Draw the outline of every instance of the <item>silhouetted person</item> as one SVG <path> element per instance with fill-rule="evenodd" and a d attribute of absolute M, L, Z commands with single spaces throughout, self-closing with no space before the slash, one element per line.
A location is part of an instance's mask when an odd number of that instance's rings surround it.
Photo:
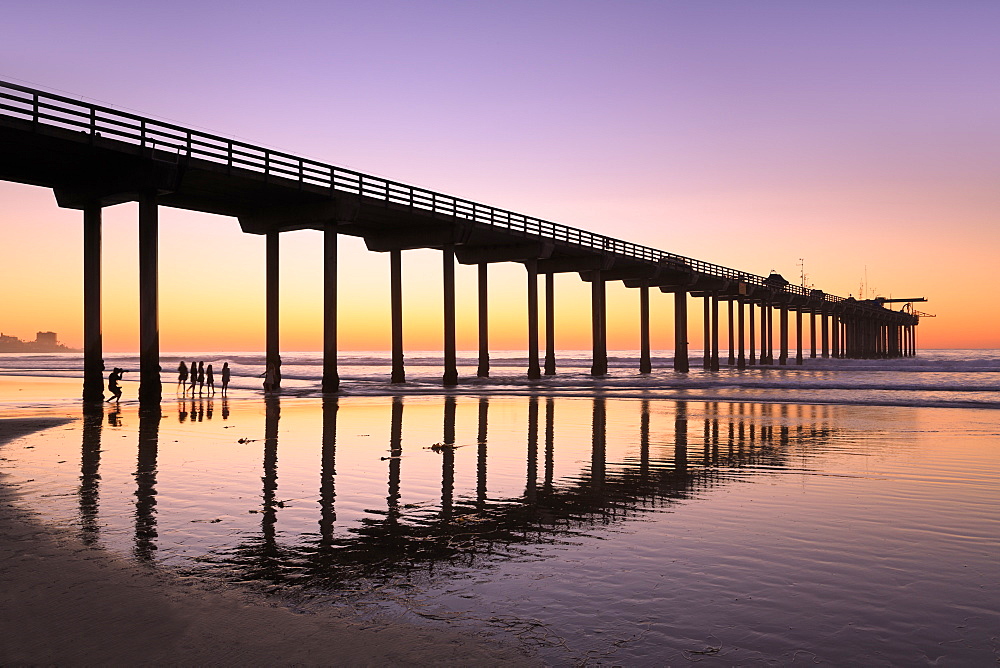
<path fill-rule="evenodd" d="M 178 387 L 182 392 L 186 392 L 186 385 L 187 379 L 189 374 L 188 369 L 183 359 L 178 366 Z"/>
<path fill-rule="evenodd" d="M 199 395 L 201 395 L 203 391 L 205 382 L 205 375 L 204 362 L 200 361 L 198 364 L 198 371 L 197 371 L 199 391 Z"/>
<path fill-rule="evenodd" d="M 206 370 L 206 384 L 208 388 L 210 395 L 214 395 L 215 391 L 213 365 L 209 364 Z"/>
<path fill-rule="evenodd" d="M 118 384 L 125 370 L 115 367 L 108 376 L 108 390 L 113 396 L 107 399 L 108 403 L 113 400 L 118 403 L 122 394 L 122 390 Z"/>
<path fill-rule="evenodd" d="M 277 371 L 275 365 L 269 362 L 263 375 L 264 380 L 263 384 L 263 388 L 266 393 L 272 392 L 276 390 L 278 386 L 277 383 Z"/>
<path fill-rule="evenodd" d="M 191 392 L 192 396 L 194 395 L 197 383 L 197 363 L 192 360 L 190 367 L 190 376 Z"/>
<path fill-rule="evenodd" d="M 230 381 L 231 371 L 228 362 L 225 362 L 221 371 L 222 395 L 226 396 L 227 392 L 227 388 Z"/>

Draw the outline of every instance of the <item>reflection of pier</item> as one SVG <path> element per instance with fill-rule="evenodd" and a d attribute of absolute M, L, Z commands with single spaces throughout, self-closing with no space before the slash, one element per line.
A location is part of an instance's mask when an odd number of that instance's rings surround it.
<path fill-rule="evenodd" d="M 749 334 L 749 364 L 774 364 L 774 315 L 778 320 L 778 364 L 803 363 L 804 315 L 808 315 L 812 358 L 817 356 L 817 318 L 822 332 L 822 357 L 898 357 L 916 354 L 915 330 L 920 314 L 886 309 L 886 299 L 856 300 L 792 285 L 777 274 L 764 277 L 303 158 L 10 83 L 0 81 L 0 179 L 52 188 L 60 207 L 82 210 L 84 269 L 84 399 L 102 399 L 101 244 L 103 208 L 124 202 L 138 202 L 139 272 L 140 400 L 160 401 L 158 312 L 158 210 L 163 205 L 238 218 L 244 232 L 265 237 L 265 347 L 268 368 L 279 371 L 279 234 L 309 228 L 323 233 L 324 392 L 339 388 L 337 361 L 337 258 L 339 234 L 363 238 L 370 251 L 389 253 L 392 360 L 391 382 L 405 383 L 402 308 L 402 251 L 427 248 L 442 252 L 444 385 L 457 384 L 455 263 L 478 266 L 479 376 L 489 375 L 487 281 L 489 264 L 504 262 L 522 263 L 526 271 L 528 378 L 541 378 L 538 275 L 544 275 L 545 374 L 555 374 L 554 275 L 574 272 L 591 285 L 592 374 L 607 374 L 607 281 L 639 290 L 640 373 L 650 373 L 650 289 L 673 295 L 675 371 L 688 372 L 688 296 L 703 299 L 704 368 L 719 369 L 720 303 L 726 304 L 730 365 L 746 367 L 745 333 Z M 760 358 L 755 358 L 754 310 L 759 310 Z M 790 314 L 795 313 L 795 349 L 790 353 Z"/>
<path fill-rule="evenodd" d="M 789 443 L 821 442 L 832 435 L 824 420 L 829 407 L 734 404 L 635 401 L 622 404 L 636 407 L 639 437 L 638 447 L 623 461 L 608 461 L 607 400 L 592 400 L 590 462 L 575 474 L 555 479 L 557 399 L 526 397 L 527 421 L 524 493 L 493 499 L 487 493 L 490 399 L 478 398 L 475 488 L 456 494 L 456 398 L 447 398 L 443 406 L 440 503 L 436 506 L 402 507 L 399 492 L 405 471 L 403 432 L 406 405 L 402 397 L 392 397 L 388 448 L 385 508 L 371 510 L 358 522 L 337 532 L 336 477 L 338 399 L 324 399 L 320 468 L 318 472 L 318 534 L 297 537 L 287 545 L 278 538 L 282 505 L 278 500 L 280 398 L 273 396 L 267 400 L 262 454 L 261 521 L 259 533 L 209 559 L 239 572 L 239 578 L 278 580 L 309 574 L 310 582 L 389 573 L 460 556 L 467 558 L 489 555 L 502 559 L 506 548 L 562 541 L 601 525 L 621 521 L 692 496 L 709 487 L 726 483 L 725 468 L 785 467 Z M 137 470 L 134 552 L 138 559 L 151 560 L 156 548 L 156 462 L 159 413 L 145 412 L 141 415 Z M 93 456 L 101 431 L 99 419 L 90 423 L 84 435 L 80 510 L 82 524 L 91 531 L 97 531 L 98 462 Z M 661 413 L 666 407 L 673 413 L 665 434 L 655 432 L 651 424 L 654 409 Z"/>

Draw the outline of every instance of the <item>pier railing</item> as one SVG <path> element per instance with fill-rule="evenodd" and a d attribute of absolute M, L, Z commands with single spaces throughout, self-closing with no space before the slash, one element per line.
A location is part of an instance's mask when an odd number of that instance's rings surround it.
<path fill-rule="evenodd" d="M 0 81 L 0 113 L 32 123 L 84 133 L 92 143 L 98 138 L 107 138 L 157 151 L 172 153 L 176 156 L 203 160 L 227 167 L 261 174 L 265 181 L 273 179 L 358 195 L 427 212 L 497 227 L 522 236 L 562 242 L 593 250 L 673 267 L 684 267 L 701 274 L 783 291 L 790 294 L 821 299 L 831 303 L 842 302 L 843 298 L 823 293 L 819 295 L 802 286 L 772 284 L 764 277 L 499 208 L 370 175 L 240 141 L 6 82 Z"/>

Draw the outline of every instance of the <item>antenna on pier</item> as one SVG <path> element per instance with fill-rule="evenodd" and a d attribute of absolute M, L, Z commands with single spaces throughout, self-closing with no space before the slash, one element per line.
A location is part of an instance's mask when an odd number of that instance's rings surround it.
<path fill-rule="evenodd" d="M 804 269 L 804 258 L 799 258 L 800 278 L 800 286 L 805 289 L 811 289 L 812 287 L 808 280 L 809 276 Z"/>

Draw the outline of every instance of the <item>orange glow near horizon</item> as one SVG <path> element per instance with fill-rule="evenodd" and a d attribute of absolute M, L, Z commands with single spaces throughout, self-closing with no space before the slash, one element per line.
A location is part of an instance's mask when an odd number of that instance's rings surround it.
<path fill-rule="evenodd" d="M 161 208 L 160 239 L 160 316 L 161 348 L 164 352 L 204 350 L 257 351 L 264 349 L 264 238 L 242 233 L 234 219 Z M 10 257 L 3 270 L 7 284 L 18 281 L 19 289 L 6 292 L 2 332 L 31 340 L 37 330 L 55 330 L 63 343 L 79 348 L 82 337 L 82 235 L 79 212 L 57 209 L 50 191 L 2 183 L 6 201 L 17 204 L 1 212 L 3 240 Z M 368 252 L 361 239 L 341 237 L 339 258 L 340 348 L 344 350 L 386 350 L 389 346 L 388 254 Z M 138 326 L 136 206 L 128 203 L 104 210 L 103 332 L 106 351 L 136 351 Z M 281 235 L 281 344 L 284 351 L 322 349 L 322 245 L 319 231 L 300 231 Z M 1000 313 L 983 307 L 976 295 L 945 282 L 940 295 L 931 294 L 931 303 L 917 307 L 941 315 L 921 322 L 918 332 L 919 348 L 1000 348 Z M 430 249 L 403 253 L 405 347 L 409 350 L 440 350 L 442 338 L 441 254 Z M 492 350 L 524 350 L 526 346 L 526 271 L 517 263 L 499 263 L 489 266 L 490 345 Z M 590 348 L 590 286 L 573 273 L 556 275 L 556 338 L 558 349 L 586 350 Z M 638 292 L 615 282 L 607 284 L 609 350 L 635 350 L 638 346 Z M 464 351 L 477 349 L 477 275 L 475 266 L 456 266 L 458 348 Z M 673 349 L 673 296 L 651 290 L 652 348 Z M 883 266 L 869 268 L 870 274 L 887 275 L 894 271 L 919 283 L 921 267 L 888 255 Z M 689 343 L 694 350 L 701 347 L 701 301 L 692 297 L 689 301 Z M 985 248 L 969 266 L 989 266 Z M 544 345 L 544 316 L 540 315 L 540 343 Z M 544 277 L 539 277 L 540 307 L 544 296 Z M 721 307 L 721 322 L 725 323 L 725 305 Z"/>

